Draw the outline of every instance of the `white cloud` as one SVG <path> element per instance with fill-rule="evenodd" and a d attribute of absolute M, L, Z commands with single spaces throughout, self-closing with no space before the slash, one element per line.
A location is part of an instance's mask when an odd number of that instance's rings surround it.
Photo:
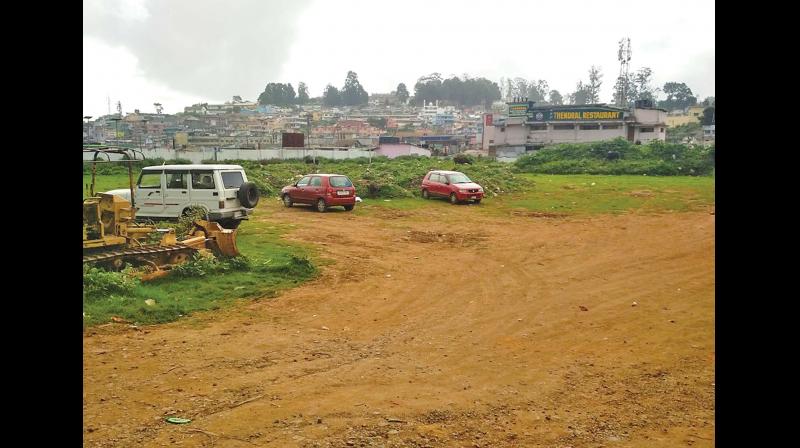
<path fill-rule="evenodd" d="M 149 112 L 156 112 L 153 103 L 160 102 L 166 113 L 182 112 L 184 107 L 202 101 L 220 101 L 179 92 L 153 80 L 147 78 L 138 65 L 137 58 L 122 46 L 110 46 L 96 39 L 83 37 L 83 114 L 98 117 L 108 113 L 108 96 L 111 102 L 111 113 L 116 113 L 116 102 L 121 101 L 124 112 L 131 112 L 136 109 Z"/>
<path fill-rule="evenodd" d="M 143 0 L 113 2 L 84 1 L 84 77 L 93 77 L 93 82 L 84 81 L 84 98 L 102 98 L 132 82 L 130 103 L 147 104 L 168 97 L 180 102 L 190 92 L 205 101 L 225 100 L 236 94 L 254 100 L 267 82 L 307 82 L 311 95 L 320 95 L 328 82 L 341 88 L 348 70 L 354 70 L 368 92 L 389 92 L 403 81 L 411 92 L 418 77 L 430 73 L 482 76 L 498 82 L 501 76 L 546 80 L 564 95 L 573 91 L 578 80 L 586 80 L 590 66 L 599 66 L 604 74 L 601 101 L 609 101 L 618 71 L 617 42 L 625 36 L 632 38 L 632 69 L 651 67 L 656 86 L 669 81 L 685 82 L 703 96 L 714 95 L 714 2 L 677 0 L 670 3 L 626 0 L 610 2 L 574 0 L 567 2 L 513 0 L 405 1 L 316 0 L 311 3 L 241 0 L 226 3 L 204 0 L 157 2 Z M 114 59 L 112 83 L 96 80 L 100 75 L 90 73 L 102 59 Z M 86 36 L 94 39 L 87 52 Z M 92 54 L 101 45 L 104 52 Z"/>

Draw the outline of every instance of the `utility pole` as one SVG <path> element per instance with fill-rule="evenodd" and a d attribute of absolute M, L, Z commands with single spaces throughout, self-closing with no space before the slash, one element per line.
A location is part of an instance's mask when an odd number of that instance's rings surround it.
<path fill-rule="evenodd" d="M 88 127 L 88 123 L 89 124 L 92 117 L 87 115 L 88 116 L 84 116 L 83 119 L 86 120 L 84 126 L 85 131 Z M 92 140 L 90 139 L 89 139 L 89 135 L 87 131 L 87 139 Z"/>
<path fill-rule="evenodd" d="M 118 124 L 121 119 L 120 117 L 114 117 L 110 119 L 115 122 L 115 130 L 114 141 L 117 146 L 119 144 L 118 139 Z"/>
<path fill-rule="evenodd" d="M 307 127 L 307 131 L 306 135 L 308 142 L 308 146 L 310 149 L 311 145 L 311 135 L 310 131 L 311 113 L 307 111 L 306 115 Z M 312 150 L 312 159 L 315 165 L 316 165 L 316 154 L 315 150 Z"/>
<path fill-rule="evenodd" d="M 627 106 L 627 97 L 629 78 L 629 65 L 631 58 L 630 38 L 624 38 L 619 41 L 618 58 L 620 65 L 620 71 L 618 81 L 617 104 L 622 107 Z"/>

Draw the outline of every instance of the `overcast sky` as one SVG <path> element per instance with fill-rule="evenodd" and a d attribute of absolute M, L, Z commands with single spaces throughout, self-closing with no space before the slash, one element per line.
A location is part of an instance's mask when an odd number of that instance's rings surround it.
<path fill-rule="evenodd" d="M 617 49 L 620 38 L 632 38 L 632 70 L 650 66 L 657 87 L 669 81 L 685 82 L 700 99 L 715 95 L 715 6 L 713 0 L 659 2 L 646 0 L 595 1 L 481 0 L 364 0 L 84 0 L 83 49 L 83 113 L 96 117 L 107 113 L 109 96 L 113 113 L 119 100 L 125 112 L 155 110 L 153 103 L 162 102 L 165 113 L 175 113 L 196 102 L 228 102 L 234 94 L 255 101 L 268 82 L 306 82 L 312 96 L 319 96 L 328 82 L 341 88 L 348 70 L 354 70 L 369 93 L 388 93 L 403 81 L 411 93 L 418 77 L 428 74 L 484 76 L 498 83 L 502 76 L 545 80 L 564 95 L 574 90 L 578 81 L 587 79 L 590 66 L 599 66 L 604 75 L 600 101 L 609 103 L 618 72 Z"/>

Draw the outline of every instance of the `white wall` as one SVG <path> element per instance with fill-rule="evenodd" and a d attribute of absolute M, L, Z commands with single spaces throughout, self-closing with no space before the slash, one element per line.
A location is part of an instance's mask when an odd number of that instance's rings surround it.
<path fill-rule="evenodd" d="M 634 109 L 634 117 L 638 123 L 648 124 L 665 123 L 667 116 L 666 112 L 656 109 Z"/>
<path fill-rule="evenodd" d="M 351 149 L 344 151 L 303 149 L 298 147 L 290 149 L 272 149 L 250 150 L 223 149 L 217 155 L 217 161 L 235 160 L 296 159 L 303 159 L 306 155 L 338 160 L 362 157 L 369 157 L 371 151 Z M 187 159 L 194 163 L 200 163 L 204 160 L 214 160 L 214 153 L 213 149 L 203 150 L 181 151 L 160 148 L 143 150 L 144 156 L 148 158 L 161 158 L 169 160 L 176 159 Z M 92 153 L 83 153 L 83 160 L 92 160 Z M 112 160 L 119 160 L 122 156 L 112 155 Z"/>
<path fill-rule="evenodd" d="M 656 140 L 660 140 L 665 141 L 666 135 L 666 126 L 654 126 L 654 132 L 640 132 L 640 128 L 637 127 L 635 132 L 634 141 L 641 141 L 642 144 L 645 144 L 651 141 Z M 661 129 L 664 129 L 664 132 L 661 132 Z"/>

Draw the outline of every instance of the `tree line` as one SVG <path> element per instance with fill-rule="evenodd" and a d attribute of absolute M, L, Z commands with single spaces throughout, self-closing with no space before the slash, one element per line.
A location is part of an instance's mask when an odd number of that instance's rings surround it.
<path fill-rule="evenodd" d="M 501 98 L 500 89 L 496 83 L 484 78 L 472 78 L 467 75 L 462 79 L 455 75 L 445 80 L 438 72 L 419 78 L 414 87 L 414 102 L 421 105 L 425 102 L 442 101 L 461 106 L 488 105 Z M 349 71 L 342 88 L 338 88 L 328 83 L 321 98 L 316 99 L 326 106 L 360 106 L 368 103 L 369 95 L 359 81 L 358 76 L 354 71 Z M 296 94 L 291 83 L 268 83 L 258 98 L 259 104 L 266 105 L 284 106 L 302 105 L 310 102 L 306 85 L 301 81 L 298 89 L 300 94 Z M 411 95 L 405 83 L 399 83 L 396 90 L 392 92 L 400 103 L 406 104 Z"/>
<path fill-rule="evenodd" d="M 501 99 L 501 93 L 498 84 L 482 77 L 475 78 L 465 75 L 463 80 L 456 75 L 443 80 L 440 73 L 433 73 L 419 78 L 414 87 L 414 102 L 422 106 L 425 102 L 442 101 L 461 106 L 471 106 L 482 105 L 487 108 L 492 102 Z"/>
<path fill-rule="evenodd" d="M 599 67 L 591 66 L 586 80 L 579 80 L 574 91 L 563 95 L 558 90 L 550 89 L 547 81 L 541 79 L 501 78 L 499 84 L 483 77 L 474 78 L 466 74 L 461 77 L 453 75 L 447 79 L 437 72 L 419 77 L 414 86 L 414 103 L 418 105 L 437 101 L 458 106 L 482 106 L 487 109 L 494 101 L 504 99 L 508 101 L 515 97 L 525 97 L 537 103 L 559 105 L 565 104 L 580 105 L 600 103 L 600 90 L 603 83 L 603 75 Z M 636 100 L 651 100 L 654 105 L 669 110 L 681 109 L 698 104 L 698 99 L 684 82 L 667 82 L 660 88 L 653 85 L 653 71 L 648 67 L 643 67 L 626 76 L 618 77 L 614 86 L 614 95 L 610 103 L 620 106 L 633 104 Z M 369 95 L 358 79 L 358 75 L 353 71 L 348 71 L 344 84 L 340 89 L 328 83 L 321 98 L 310 99 L 305 82 L 299 82 L 297 94 L 291 83 L 268 83 L 258 99 L 259 104 L 266 105 L 286 106 L 303 105 L 315 100 L 329 107 L 342 106 L 360 106 L 368 103 Z M 407 86 L 400 82 L 393 93 L 398 101 L 404 104 L 411 99 Z M 707 107 L 714 107 L 714 97 L 709 97 L 701 104 Z M 665 95 L 665 99 L 657 100 L 659 94 Z"/>
<path fill-rule="evenodd" d="M 297 95 L 291 83 L 286 84 L 282 83 L 268 83 L 263 91 L 258 98 L 258 104 L 263 105 L 288 106 L 305 104 L 309 102 L 309 98 L 307 86 L 304 82 L 300 82 L 298 86 L 298 91 Z"/>

